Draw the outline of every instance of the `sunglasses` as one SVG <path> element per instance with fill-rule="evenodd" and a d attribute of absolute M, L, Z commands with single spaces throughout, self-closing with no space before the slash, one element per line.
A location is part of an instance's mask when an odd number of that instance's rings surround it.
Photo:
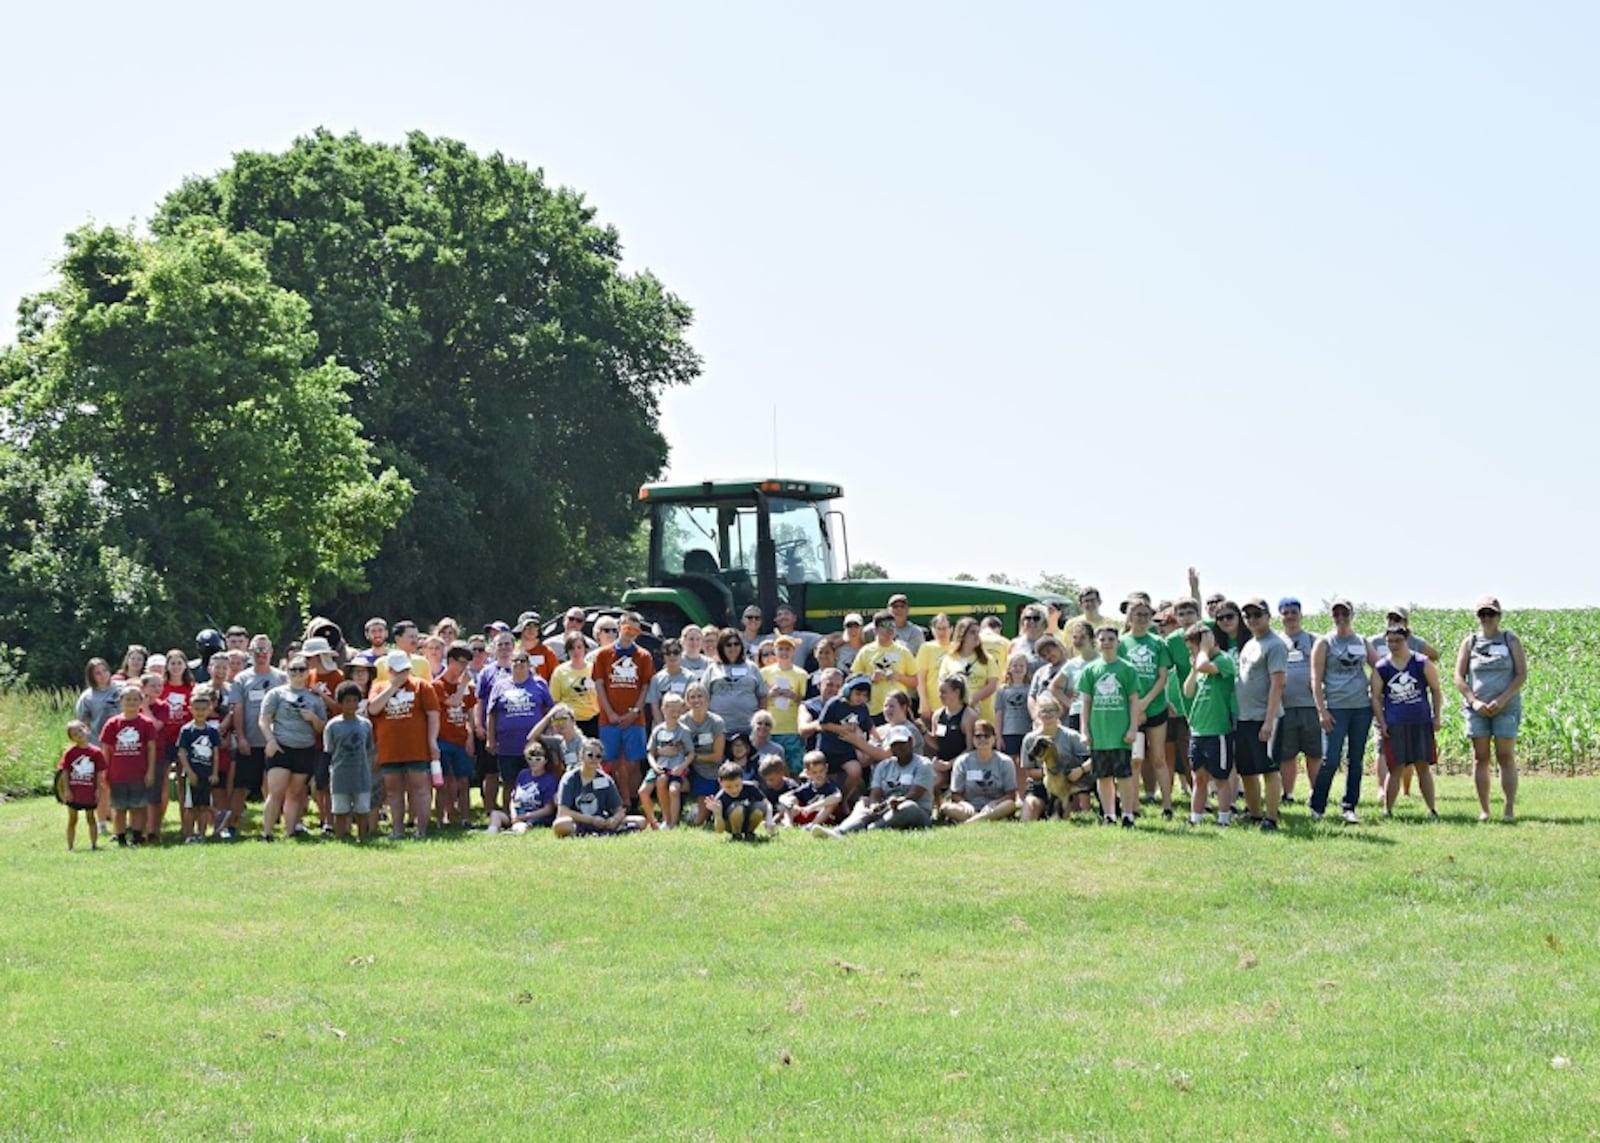
<path fill-rule="evenodd" d="M 1030 615 L 1028 616 L 1024 616 L 1022 621 L 1027 624 L 1036 624 L 1044 622 L 1044 617 Z"/>
<path fill-rule="evenodd" d="M 511 661 L 514 665 L 519 663 L 524 664 L 530 663 L 530 658 L 526 656 L 512 656 Z"/>
<path fill-rule="evenodd" d="M 583 751 L 583 758 L 603 759 L 603 753 L 594 751 Z"/>
<path fill-rule="evenodd" d="M 1219 612 L 1216 617 L 1218 621 L 1229 620 L 1238 620 L 1241 615 L 1237 612 Z"/>
<path fill-rule="evenodd" d="M 1243 611 L 1244 616 L 1248 618 L 1264 617 L 1267 613 L 1259 609 L 1254 609 L 1248 608 Z"/>
<path fill-rule="evenodd" d="M 1500 613 L 1490 609 L 1478 610 L 1476 614 L 1478 619 L 1484 619 L 1494 617 L 1498 617 Z"/>
<path fill-rule="evenodd" d="M 288 668 L 288 673 L 308 673 L 309 668 L 305 666 L 292 666 Z"/>

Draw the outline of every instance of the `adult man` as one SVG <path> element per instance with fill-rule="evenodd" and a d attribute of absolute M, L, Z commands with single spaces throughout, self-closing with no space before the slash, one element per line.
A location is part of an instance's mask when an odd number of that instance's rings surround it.
<path fill-rule="evenodd" d="M 885 738 L 891 757 L 874 766 L 868 797 L 859 802 L 844 823 L 836 829 L 819 826 L 809 827 L 814 832 L 836 838 L 865 829 L 913 829 L 928 826 L 932 819 L 934 778 L 931 763 L 925 758 L 914 753 L 912 736 L 908 727 L 890 727 Z"/>
<path fill-rule="evenodd" d="M 511 628 L 511 632 L 520 640 L 521 648 L 529 656 L 530 670 L 548 683 L 551 675 L 559 661 L 555 652 L 540 641 L 539 632 L 542 620 L 537 611 L 525 611 L 519 615 L 516 623 Z"/>
<path fill-rule="evenodd" d="M 417 624 L 410 620 L 399 620 L 392 629 L 392 637 L 397 648 L 404 651 L 412 660 L 412 677 L 419 681 L 429 681 L 432 677 L 432 668 L 427 659 L 420 654 L 420 632 Z"/>
<path fill-rule="evenodd" d="M 818 633 L 799 629 L 797 614 L 793 606 L 787 603 L 780 603 L 775 611 L 774 624 L 776 632 L 781 635 L 787 635 L 796 641 L 794 659 L 795 665 L 809 671 L 814 665 L 810 660 L 814 650 L 821 637 Z"/>
<path fill-rule="evenodd" d="M 1312 661 L 1316 638 L 1302 628 L 1302 610 L 1300 601 L 1294 597 L 1283 597 L 1278 605 L 1283 637 L 1288 646 L 1287 664 L 1282 713 L 1278 720 L 1271 746 L 1273 755 L 1279 764 L 1284 804 L 1292 804 L 1298 768 L 1298 756 L 1305 755 L 1308 784 L 1314 788 L 1323 753 L 1322 728 L 1312 688 Z"/>
<path fill-rule="evenodd" d="M 229 627 L 225 633 L 226 649 L 230 651 L 246 651 L 249 643 L 249 631 L 244 627 L 235 625 Z"/>
<path fill-rule="evenodd" d="M 558 662 L 565 662 L 567 658 L 565 643 L 566 635 L 575 632 L 582 633 L 586 619 L 586 613 L 582 607 L 572 605 L 565 613 L 563 619 L 563 631 L 544 640 L 546 648 L 556 656 Z M 594 651 L 598 646 L 595 640 L 585 635 L 585 641 L 590 652 Z"/>
<path fill-rule="evenodd" d="M 593 678 L 600 709 L 600 737 L 606 760 L 610 762 L 625 806 L 631 805 L 637 794 L 647 747 L 644 708 L 649 683 L 654 671 L 653 659 L 636 642 L 642 628 L 640 617 L 630 612 L 621 617 L 617 642 L 599 650 L 594 655 Z"/>
<path fill-rule="evenodd" d="M 906 646 L 895 639 L 893 617 L 887 610 L 874 615 L 875 644 L 856 654 L 852 667 L 858 674 L 867 675 L 872 685 L 869 707 L 876 723 L 881 721 L 884 702 L 891 690 L 902 689 L 908 692 L 916 685 L 915 655 Z"/>
<path fill-rule="evenodd" d="M 381 659 L 388 654 L 387 642 L 388 636 L 388 626 L 386 620 L 381 617 L 373 617 L 368 620 L 364 626 L 364 634 L 369 644 L 369 652 L 377 659 Z"/>
<path fill-rule="evenodd" d="M 904 645 L 914 655 L 920 649 L 925 637 L 921 628 L 910 620 L 909 601 L 904 594 L 896 593 L 889 598 L 887 608 L 893 618 L 895 640 Z"/>
<path fill-rule="evenodd" d="M 1270 748 L 1273 729 L 1280 711 L 1286 681 L 1288 644 L 1271 629 L 1270 609 L 1265 599 L 1258 596 L 1244 602 L 1241 611 L 1251 637 L 1238 652 L 1239 671 L 1236 686 L 1238 720 L 1235 732 L 1236 769 L 1244 784 L 1248 812 L 1253 820 L 1260 820 L 1262 831 L 1276 831 L 1282 788 L 1279 768 Z M 1261 788 L 1263 776 L 1266 781 L 1266 803 L 1263 817 Z"/>
<path fill-rule="evenodd" d="M 225 732 L 233 735 L 233 761 L 227 789 L 228 824 L 219 835 L 228 840 L 236 836 L 236 826 L 242 822 L 246 801 L 251 794 L 261 791 L 266 769 L 266 736 L 260 725 L 260 717 L 267 691 L 288 684 L 288 675 L 272 666 L 273 646 L 269 637 L 258 633 L 249 642 L 250 668 L 232 677 L 229 686 L 230 725 Z"/>

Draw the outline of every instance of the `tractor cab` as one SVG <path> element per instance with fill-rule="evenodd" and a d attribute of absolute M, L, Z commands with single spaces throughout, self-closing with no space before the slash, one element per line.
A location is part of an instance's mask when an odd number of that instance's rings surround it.
<path fill-rule="evenodd" d="M 843 514 L 831 506 L 842 492 L 837 485 L 806 481 L 767 479 L 645 485 L 638 494 L 649 512 L 649 588 L 631 590 L 627 602 L 669 630 L 690 622 L 736 627 L 745 608 L 758 605 L 768 623 L 780 603 L 788 603 L 804 616 L 807 585 L 839 581 L 846 561 Z"/>

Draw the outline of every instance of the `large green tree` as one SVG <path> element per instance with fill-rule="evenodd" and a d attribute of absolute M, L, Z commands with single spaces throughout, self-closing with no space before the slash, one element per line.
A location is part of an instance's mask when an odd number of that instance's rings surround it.
<path fill-rule="evenodd" d="M 18 342 L 0 355 L 0 552 L 7 574 L 0 586 L 0 641 L 28 649 L 25 665 L 35 681 L 60 681 L 79 673 L 86 646 L 107 654 L 128 639 L 186 646 L 198 626 L 234 620 L 276 631 L 295 624 L 312 600 L 362 583 L 363 566 L 410 501 L 411 489 L 392 467 L 379 469 L 349 407 L 354 373 L 320 357 L 306 301 L 272 282 L 258 245 L 212 224 L 189 222 L 150 242 L 120 230 L 84 228 L 68 236 L 58 286 L 25 302 Z"/>
<path fill-rule="evenodd" d="M 381 457 L 405 475 L 416 489 L 416 501 L 367 568 L 370 588 L 324 600 L 325 609 L 349 623 L 372 612 L 430 617 L 449 611 L 474 620 L 614 590 L 637 552 L 636 488 L 663 468 L 668 447 L 657 427 L 659 393 L 698 375 L 700 360 L 685 338 L 692 312 L 649 272 L 623 272 L 618 234 L 599 224 L 580 193 L 547 185 L 541 172 L 496 154 L 480 157 L 458 142 L 413 134 L 399 147 L 318 132 L 279 154 L 241 153 L 223 173 L 186 183 L 163 204 L 152 226 L 170 234 L 200 218 L 260 242 L 274 282 L 310 301 L 317 352 L 354 370 L 353 410 Z"/>

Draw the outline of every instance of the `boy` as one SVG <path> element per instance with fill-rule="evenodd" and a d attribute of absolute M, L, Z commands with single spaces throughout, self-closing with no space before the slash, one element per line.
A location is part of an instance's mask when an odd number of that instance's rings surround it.
<path fill-rule="evenodd" d="M 872 679 L 863 675 L 852 675 L 839 693 L 825 704 L 818 718 L 818 747 L 827 759 L 830 776 L 841 783 L 847 803 L 854 798 L 860 786 L 863 760 L 876 760 L 887 756 L 871 744 L 869 737 L 873 722 L 869 707 Z"/>
<path fill-rule="evenodd" d="M 339 711 L 338 716 L 328 721 L 323 732 L 323 748 L 330 758 L 330 800 L 335 836 L 341 840 L 348 839 L 351 815 L 356 815 L 359 841 L 366 841 L 372 832 L 371 791 L 376 745 L 372 724 L 358 714 L 364 694 L 360 683 L 345 680 L 336 689 L 334 695 Z"/>
<path fill-rule="evenodd" d="M 1218 826 L 1230 825 L 1233 796 L 1233 782 L 1229 755 L 1235 680 L 1237 669 L 1232 656 L 1218 652 L 1212 629 L 1202 622 L 1194 622 L 1184 633 L 1186 656 L 1191 665 L 1182 689 L 1188 708 L 1189 743 L 1188 754 L 1193 787 L 1189 823 L 1198 826 L 1204 819 L 1208 800 L 1207 783 L 1215 783 L 1218 799 Z"/>
<path fill-rule="evenodd" d="M 159 729 L 154 719 L 142 712 L 144 693 L 139 685 L 131 683 L 124 685 L 120 695 L 121 714 L 107 720 L 102 728 L 99 742 L 107 758 L 106 778 L 109 784 L 115 831 L 119 847 L 139 843 L 142 837 L 138 829 L 128 830 L 129 813 L 134 813 L 136 823 L 145 812 L 149 801 L 148 792 L 157 780 L 157 745 Z"/>
<path fill-rule="evenodd" d="M 789 775 L 787 759 L 781 755 L 766 755 L 758 764 L 759 787 L 767 803 L 767 821 L 774 826 L 779 822 L 782 811 L 781 800 L 784 795 L 793 793 L 800 787 Z"/>
<path fill-rule="evenodd" d="M 1121 798 L 1121 823 L 1124 828 L 1134 828 L 1139 785 L 1133 771 L 1131 750 L 1142 714 L 1139 679 L 1133 667 L 1118 658 L 1119 632 L 1110 624 L 1100 627 L 1095 635 L 1100 658 L 1084 667 L 1077 682 L 1077 690 L 1084 696 L 1083 737 L 1091 752 L 1092 767 L 1106 824 L 1116 824 L 1119 793 Z"/>
<path fill-rule="evenodd" d="M 477 703 L 477 695 L 467 670 L 474 654 L 466 643 L 458 640 L 451 643 L 446 653 L 446 664 L 443 671 L 433 682 L 441 712 L 438 743 L 445 784 L 435 792 L 435 822 L 441 826 L 451 824 L 467 830 L 472 828 L 471 793 L 476 770 L 470 713 Z"/>
<path fill-rule="evenodd" d="M 722 764 L 718 771 L 719 793 L 708 802 L 717 833 L 729 833 L 735 839 L 751 840 L 755 837 L 757 828 L 765 823 L 771 831 L 771 824 L 767 816 L 767 802 L 760 789 L 753 783 L 747 781 L 738 763 L 731 761 Z"/>
<path fill-rule="evenodd" d="M 65 773 L 66 794 L 65 803 L 69 813 L 66 836 L 69 851 L 74 850 L 79 811 L 85 811 L 87 818 L 91 850 L 98 850 L 98 823 L 95 812 L 106 769 L 105 755 L 99 748 L 89 743 L 87 724 L 75 720 L 68 723 L 66 730 L 70 744 L 59 761 L 57 769 Z"/>
<path fill-rule="evenodd" d="M 216 765 L 222 744 L 221 732 L 210 721 L 215 706 L 212 691 L 206 687 L 195 689 L 191 698 L 191 721 L 180 730 L 177 739 L 177 754 L 186 785 L 184 804 L 185 845 L 203 842 L 212 826 L 212 791 L 219 781 Z"/>
<path fill-rule="evenodd" d="M 818 750 L 805 754 L 803 761 L 805 781 L 793 792 L 781 795 L 779 801 L 786 823 L 792 826 L 827 825 L 836 820 L 839 809 L 843 801 L 843 795 L 837 784 L 830 778 L 828 758 Z"/>
<path fill-rule="evenodd" d="M 675 691 L 667 691 L 660 698 L 661 722 L 652 729 L 646 752 L 650 768 L 640 789 L 640 805 L 646 828 L 670 829 L 677 825 L 689 765 L 695 754 L 694 735 L 679 723 L 687 707 L 683 696 Z M 658 798 L 663 817 L 659 824 L 655 822 L 655 802 Z"/>

